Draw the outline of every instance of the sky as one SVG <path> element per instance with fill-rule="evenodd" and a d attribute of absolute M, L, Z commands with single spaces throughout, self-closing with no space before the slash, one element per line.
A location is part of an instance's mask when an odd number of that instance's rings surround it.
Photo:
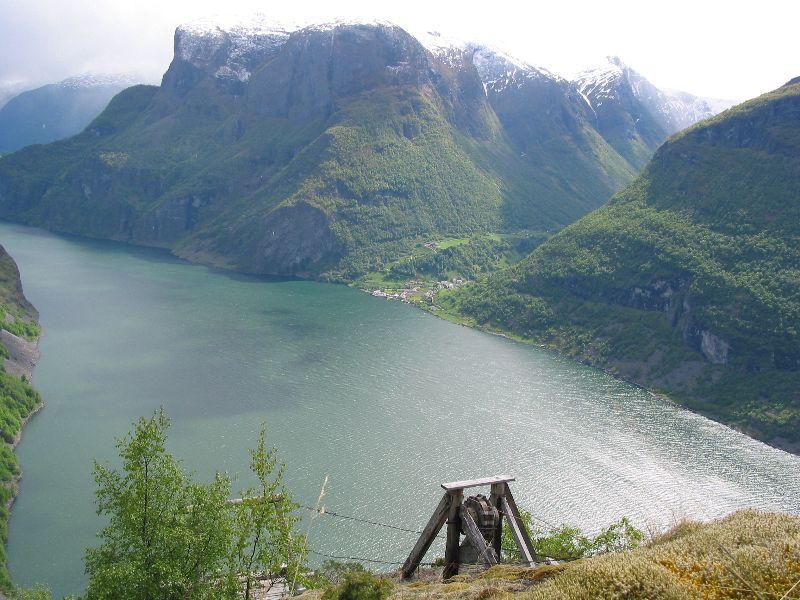
<path fill-rule="evenodd" d="M 546 2 L 495 0 L 479 2 L 440 0 L 337 0 L 286 0 L 282 2 L 247 0 L 0 0 L 0 82 L 26 82 L 28 86 L 56 81 L 82 72 L 134 72 L 151 82 L 157 82 L 172 58 L 172 35 L 177 24 L 204 17 L 259 12 L 279 20 L 324 21 L 336 19 L 386 19 L 412 30 L 435 30 L 451 36 L 488 43 L 533 64 L 565 76 L 602 62 L 605 56 L 616 55 L 659 87 L 683 90 L 700 95 L 741 101 L 778 87 L 800 73 L 800 47 L 796 30 L 800 19 L 800 0 L 719 1 L 701 0 L 610 0 L 589 2 L 560 0 Z"/>

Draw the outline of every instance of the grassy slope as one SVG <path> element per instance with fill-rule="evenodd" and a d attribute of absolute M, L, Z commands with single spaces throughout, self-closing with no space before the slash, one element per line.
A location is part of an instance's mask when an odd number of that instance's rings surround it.
<path fill-rule="evenodd" d="M 514 268 L 441 300 L 447 309 L 467 315 L 475 323 L 539 341 L 667 394 L 692 408 L 777 445 L 797 449 L 800 442 L 800 218 L 800 84 L 775 91 L 688 130 L 662 146 L 641 177 L 603 207 L 562 231 Z M 704 331 L 731 346 L 725 364 L 713 364 L 700 352 Z"/>
<path fill-rule="evenodd" d="M 800 577 L 800 517 L 746 510 L 707 524 L 684 523 L 640 548 L 629 552 L 603 555 L 560 565 L 532 569 L 500 565 L 478 576 L 457 576 L 448 583 L 419 582 L 394 586 L 390 598 L 421 599 L 513 598 L 567 600 L 593 600 L 597 598 L 643 600 L 781 598 Z M 787 599 L 800 597 L 796 589 Z"/>
<path fill-rule="evenodd" d="M 0 452 L 0 537 L 4 543 L 7 536 L 7 524 L 9 505 L 14 493 L 20 469 L 13 450 L 13 446 L 24 422 L 41 402 L 41 398 L 37 391 L 26 381 L 8 373 L 0 366 Z M 35 340 L 39 334 L 39 329 L 36 323 L 37 313 L 22 293 L 18 270 L 14 261 L 0 245 L 0 320 L 0 327 L 29 340 Z M 7 590 L 12 586 L 6 566 L 5 545 L 0 543 L 0 590 Z M 0 360 L 8 356 L 7 349 L 0 342 Z"/>

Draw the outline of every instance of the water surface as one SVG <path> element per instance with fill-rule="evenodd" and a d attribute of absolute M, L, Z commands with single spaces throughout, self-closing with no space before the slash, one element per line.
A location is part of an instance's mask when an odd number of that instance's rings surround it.
<path fill-rule="evenodd" d="M 204 478 L 216 469 L 229 471 L 246 484 L 247 454 L 263 422 L 286 464 L 288 484 L 299 501 L 312 504 L 326 475 L 330 477 L 325 504 L 332 510 L 419 530 L 438 501 L 440 482 L 500 473 L 517 475 L 513 489 L 519 503 L 544 520 L 595 530 L 626 514 L 642 526 L 665 526 L 683 517 L 712 518 L 746 506 L 800 513 L 800 459 L 662 401 L 637 388 L 543 350 L 447 323 L 403 304 L 381 300 L 343 286 L 237 276 L 182 262 L 158 251 L 57 236 L 37 230 L 0 223 L 0 241 L 19 264 L 26 294 L 40 312 L 44 333 L 34 383 L 46 398 L 46 408 L 29 423 L 18 451 L 25 474 L 9 526 L 9 565 L 17 584 L 48 583 L 57 594 L 80 592 L 85 584 L 81 555 L 101 525 L 93 509 L 92 460 L 114 461 L 114 439 L 128 431 L 132 421 L 163 404 L 173 421 L 170 447 Z M 321 516 L 310 525 L 311 547 L 321 553 L 402 561 L 416 538 L 411 534 Z"/>

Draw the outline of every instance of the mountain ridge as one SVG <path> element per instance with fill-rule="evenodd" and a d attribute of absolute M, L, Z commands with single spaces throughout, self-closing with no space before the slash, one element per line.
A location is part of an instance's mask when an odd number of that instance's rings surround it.
<path fill-rule="evenodd" d="M 391 23 L 328 23 L 297 27 L 261 21 L 251 25 L 196 23 L 176 28 L 174 58 L 158 88 L 133 87 L 118 95 L 84 133 L 50 146 L 26 150 L 0 159 L 0 216 L 71 233 L 167 247 L 182 256 L 242 271 L 350 280 L 431 239 L 520 230 L 555 230 L 587 213 L 635 175 L 636 167 L 592 126 L 589 110 L 568 81 L 477 44 L 431 52 L 413 35 Z"/>

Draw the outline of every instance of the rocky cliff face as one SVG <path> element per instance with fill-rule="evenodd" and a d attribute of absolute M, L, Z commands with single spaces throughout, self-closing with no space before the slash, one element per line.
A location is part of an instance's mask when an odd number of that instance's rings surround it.
<path fill-rule="evenodd" d="M 38 359 L 37 341 L 40 331 L 37 323 L 38 313 L 23 295 L 19 272 L 16 263 L 0 245 L 0 410 L 4 416 L 0 436 L 0 444 L 4 444 L 4 465 L 0 477 L 0 542 L 6 543 L 7 519 L 17 491 L 17 485 L 22 473 L 13 450 L 20 439 L 22 429 L 30 418 L 42 405 L 42 400 L 38 392 L 30 386 L 32 371 Z M 0 553 L 0 596 L 13 589 L 5 559 L 5 553 Z"/>

